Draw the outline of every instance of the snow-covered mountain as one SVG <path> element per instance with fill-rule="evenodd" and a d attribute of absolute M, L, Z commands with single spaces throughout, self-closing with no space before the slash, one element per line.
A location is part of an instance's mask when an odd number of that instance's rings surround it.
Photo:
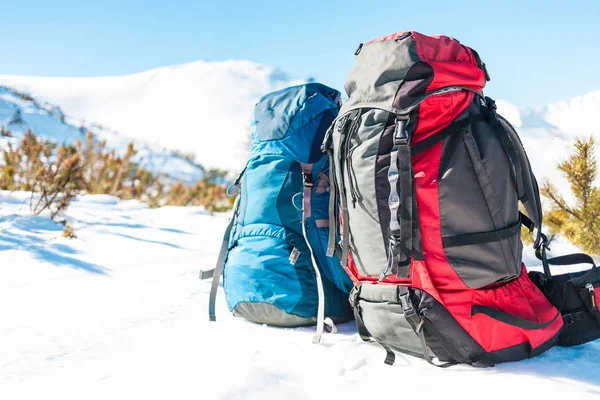
<path fill-rule="evenodd" d="M 36 77 L 0 75 L 0 84 L 9 86 L 54 104 L 58 104 L 67 115 L 105 126 L 122 134 L 167 148 L 195 154 L 199 163 L 208 168 L 219 168 L 231 171 L 238 171 L 243 167 L 248 151 L 251 112 L 254 105 L 261 96 L 275 90 L 299 83 L 275 68 L 248 61 L 198 62 L 154 69 L 132 75 L 88 78 Z"/>
<path fill-rule="evenodd" d="M 79 139 L 85 142 L 86 131 L 92 131 L 97 141 L 106 141 L 108 149 L 114 149 L 119 153 L 125 153 L 128 143 L 133 141 L 137 152 L 135 159 L 142 166 L 153 172 L 166 175 L 172 179 L 180 180 L 190 184 L 202 178 L 205 172 L 201 167 L 178 155 L 169 150 L 121 135 L 101 126 L 88 124 L 66 116 L 58 106 L 40 102 L 35 99 L 6 87 L 0 86 L 0 127 L 10 130 L 12 137 L 0 137 L 0 148 L 9 142 L 16 144 L 28 130 L 42 138 L 51 142 L 73 144 Z"/>
<path fill-rule="evenodd" d="M 220 62 L 201 61 L 175 66 L 159 68 L 127 76 L 79 78 L 32 77 L 0 75 L 0 85 L 5 84 L 60 106 L 67 115 L 110 128 L 124 135 L 155 144 L 161 147 L 194 154 L 201 165 L 210 168 L 220 168 L 235 173 L 243 167 L 247 155 L 251 112 L 256 101 L 268 92 L 302 82 L 290 78 L 276 68 L 247 61 L 228 61 Z M 567 156 L 571 150 L 574 137 L 578 135 L 600 134 L 600 129 L 596 128 L 595 116 L 600 114 L 600 90 L 582 96 L 536 108 L 520 108 L 507 101 L 498 101 L 499 111 L 518 129 L 539 180 L 550 179 L 564 192 L 568 192 L 568 185 L 556 168 L 556 163 Z M 121 137 L 112 133 L 113 138 Z"/>

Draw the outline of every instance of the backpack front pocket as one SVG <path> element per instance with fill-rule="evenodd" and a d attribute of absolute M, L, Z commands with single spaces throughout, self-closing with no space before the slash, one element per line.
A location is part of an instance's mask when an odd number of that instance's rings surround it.
<path fill-rule="evenodd" d="M 511 178 L 509 162 L 501 145 L 492 133 L 484 134 L 489 128 L 482 132 L 466 129 L 449 138 L 444 142 L 439 175 L 439 194 L 442 240 L 444 251 L 449 263 L 467 286 L 478 289 L 500 282 L 506 282 L 518 277 L 521 271 L 521 261 L 522 245 L 520 238 L 520 221 L 517 204 L 518 200 Z"/>

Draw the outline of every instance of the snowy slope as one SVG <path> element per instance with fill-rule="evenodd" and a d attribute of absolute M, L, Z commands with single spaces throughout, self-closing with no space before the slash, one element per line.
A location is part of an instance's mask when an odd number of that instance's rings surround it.
<path fill-rule="evenodd" d="M 136 201 L 120 201 L 108 196 L 83 196 L 67 212 L 80 238 L 72 241 L 61 237 L 60 226 L 28 212 L 29 193 L 0 193 L 0 246 L 2 261 L 0 278 L 0 399 L 132 399 L 268 400 L 433 398 L 538 399 L 570 398 L 581 400 L 600 397 L 600 342 L 594 342 L 575 348 L 555 348 L 535 359 L 483 369 L 460 366 L 442 370 L 413 357 L 398 355 L 395 366 L 383 365 L 384 352 L 377 344 L 361 342 L 352 323 L 341 326 L 341 334 L 325 335 L 321 344 L 312 345 L 312 329 L 276 329 L 236 320 L 226 310 L 223 293 L 219 293 L 216 324 L 207 322 L 207 299 L 210 283 L 197 280 L 198 271 L 214 263 L 228 215 L 209 216 L 200 207 L 150 209 Z"/>
<path fill-rule="evenodd" d="M 82 78 L 29 77 L 0 75 L 0 85 L 7 85 L 60 105 L 66 114 L 105 126 L 124 134 L 169 148 L 194 153 L 201 164 L 208 168 L 216 167 L 231 171 L 238 171 L 243 167 L 248 149 L 251 111 L 257 100 L 269 92 L 301 82 L 291 79 L 275 68 L 248 61 L 198 62 L 160 68 L 125 76 Z"/>
<path fill-rule="evenodd" d="M 72 144 L 79 139 L 85 142 L 86 132 L 91 130 L 98 141 L 106 140 L 108 149 L 114 149 L 119 153 L 125 153 L 129 142 L 133 141 L 138 152 L 134 159 L 152 172 L 164 174 L 174 179 L 180 180 L 190 184 L 200 179 L 205 175 L 202 168 L 175 154 L 171 151 L 156 146 L 148 145 L 144 141 L 133 139 L 97 125 L 90 125 L 71 117 L 66 117 L 58 106 L 40 102 L 36 100 L 24 99 L 20 94 L 9 88 L 0 86 L 0 127 L 8 128 L 12 133 L 13 138 L 0 138 L 0 148 L 10 142 L 16 145 L 23 135 L 29 129 L 41 138 L 61 144 L 65 143 Z M 15 121 L 17 113 L 20 113 L 21 123 L 10 123 Z"/>

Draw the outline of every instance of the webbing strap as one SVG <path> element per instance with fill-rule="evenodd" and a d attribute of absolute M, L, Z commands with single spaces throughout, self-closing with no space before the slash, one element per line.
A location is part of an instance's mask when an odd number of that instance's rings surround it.
<path fill-rule="evenodd" d="M 446 362 L 439 364 L 435 363 L 429 352 L 429 348 L 428 348 L 424 334 L 423 327 L 424 320 L 422 320 L 417 327 L 417 332 L 421 345 L 423 353 L 423 358 L 430 364 L 437 367 L 441 368 L 445 368 L 459 364 L 455 361 Z"/>
<path fill-rule="evenodd" d="M 552 319 L 544 323 L 531 321 L 505 312 L 494 308 L 478 305 L 473 305 L 471 308 L 471 315 L 483 314 L 491 318 L 502 322 L 506 324 L 528 330 L 536 330 L 545 328 L 549 326 L 561 315 L 558 311 Z"/>
<path fill-rule="evenodd" d="M 362 286 L 361 284 L 357 284 L 351 291 L 349 297 L 349 301 L 354 313 L 355 321 L 357 329 L 359 335 L 363 341 L 370 341 L 371 336 L 366 327 L 363 320 L 362 316 L 362 312 L 359 303 L 359 299 Z"/>
<path fill-rule="evenodd" d="M 393 365 L 395 361 L 395 354 L 390 347 L 385 344 L 381 342 L 378 342 L 384 349 L 386 352 L 386 356 L 384 360 L 384 363 L 388 365 Z"/>
<path fill-rule="evenodd" d="M 313 343 L 319 343 L 324 330 L 325 320 L 325 299 L 323 283 L 321 274 L 314 252 L 307 235 L 307 226 L 306 219 L 311 216 L 311 199 L 313 183 L 312 173 L 313 165 L 311 164 L 301 164 L 303 175 L 303 201 L 302 224 L 302 232 L 307 246 L 310 252 L 311 261 L 315 274 L 317 285 L 318 300 L 317 321 L 315 336 L 313 338 Z"/>
<path fill-rule="evenodd" d="M 400 193 L 401 198 L 400 203 L 400 244 L 399 248 L 402 255 L 398 260 L 396 274 L 398 278 L 409 278 L 409 271 L 410 261 L 413 254 L 413 185 L 414 177 L 413 175 L 411 151 L 410 146 L 406 141 L 398 144 L 398 162 Z"/>
<path fill-rule="evenodd" d="M 563 315 L 563 320 L 565 327 L 569 326 L 576 322 L 584 320 L 588 318 L 588 313 L 585 311 L 581 310 L 579 311 L 574 311 Z"/>
<path fill-rule="evenodd" d="M 313 164 L 308 164 L 300 163 L 303 173 L 304 180 L 303 195 L 303 216 L 304 220 L 312 216 L 311 205 L 311 192 L 313 185 L 313 181 L 312 174 Z"/>
<path fill-rule="evenodd" d="M 521 228 L 522 223 L 520 219 L 518 222 L 508 227 L 499 230 L 477 233 L 456 235 L 442 238 L 442 243 L 444 248 L 463 246 L 487 243 L 499 241 L 509 238 L 519 233 Z"/>
<path fill-rule="evenodd" d="M 390 213 L 389 231 L 390 233 L 388 248 L 388 263 L 385 269 L 379 277 L 380 281 L 386 278 L 398 263 L 399 244 L 401 232 L 401 227 L 400 222 L 398 219 L 398 211 L 400 207 L 400 195 L 398 191 L 398 181 L 399 177 L 398 162 L 398 148 L 395 144 L 390 154 L 390 164 L 388 170 L 388 181 L 390 188 L 390 193 L 388 199 L 388 205 Z"/>
<path fill-rule="evenodd" d="M 526 215 L 520 212 L 519 213 L 521 221 L 521 224 L 524 226 L 531 232 L 535 229 L 535 225 L 533 221 Z"/>
<path fill-rule="evenodd" d="M 569 281 L 575 285 L 579 285 L 588 281 L 600 279 L 600 272 L 593 258 L 587 254 L 583 253 L 574 253 L 566 255 L 554 257 L 555 258 L 547 258 L 546 250 L 549 250 L 547 237 L 543 234 L 541 234 L 543 241 L 541 245 L 535 250 L 536 257 L 542 261 L 544 272 L 548 278 L 552 278 L 550 267 L 550 265 L 563 266 L 578 264 L 591 264 L 592 268 L 586 273 Z"/>
<path fill-rule="evenodd" d="M 332 149 L 328 147 L 327 151 L 329 162 L 329 173 L 330 189 L 329 208 L 328 212 L 329 218 L 329 233 L 327 251 L 326 255 L 329 257 L 333 257 L 337 244 L 336 242 L 338 230 L 338 216 L 336 210 L 336 206 L 338 190 L 337 186 L 336 177 L 334 158 Z"/>
<path fill-rule="evenodd" d="M 222 274 L 229 245 L 229 241 L 232 229 L 239 206 L 239 195 L 236 199 L 233 210 L 233 215 L 230 219 L 224 233 L 222 243 L 215 267 L 212 274 L 212 280 L 209 298 L 209 307 L 208 312 L 210 321 L 216 321 L 216 314 L 215 309 L 217 292 L 220 280 Z M 200 276 L 201 280 L 209 278 L 205 271 L 201 271 Z"/>
<path fill-rule="evenodd" d="M 494 101 L 490 98 L 486 96 L 486 101 L 490 110 L 490 114 L 492 127 L 496 135 L 504 149 L 506 154 L 508 157 L 511 164 L 511 171 L 519 199 L 524 205 L 528 200 L 524 190 L 523 175 L 523 171 L 522 166 L 516 151 L 515 146 L 509 135 L 502 125 L 496 112 L 496 106 Z"/>

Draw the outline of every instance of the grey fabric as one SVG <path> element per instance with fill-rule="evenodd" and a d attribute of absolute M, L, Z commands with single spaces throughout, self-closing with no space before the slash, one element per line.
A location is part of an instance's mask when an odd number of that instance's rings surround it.
<path fill-rule="evenodd" d="M 364 44 L 359 54 L 346 82 L 345 87 L 349 100 L 345 102 L 340 111 L 340 115 L 357 107 L 378 108 L 398 113 L 400 111 L 393 107 L 394 99 L 410 68 L 420 60 L 417 54 L 416 47 L 413 39 L 409 37 L 399 41 L 380 41 Z"/>
<path fill-rule="evenodd" d="M 348 226 L 343 228 L 349 230 L 351 237 L 349 245 L 354 262 L 361 273 L 376 276 L 380 275 L 386 267 L 387 261 L 387 256 L 379 219 L 375 182 L 375 168 L 379 146 L 380 137 L 388 118 L 388 113 L 380 110 L 369 110 L 360 117 L 360 123 L 355 134 L 350 137 L 350 154 L 344 154 L 341 150 L 342 133 L 335 127 L 333 132 L 334 154 L 336 178 L 342 192 L 350 193 L 349 179 L 353 180 L 354 188 L 358 195 L 356 207 L 348 206 Z M 349 164 L 344 162 L 346 156 L 350 158 Z M 345 156 L 343 161 L 341 154 Z"/>
<path fill-rule="evenodd" d="M 311 326 L 316 324 L 317 318 L 315 317 L 306 318 L 287 313 L 271 304 L 259 302 L 242 302 L 237 305 L 233 311 L 234 315 L 256 323 L 265 324 L 272 326 L 285 327 Z"/>
<path fill-rule="evenodd" d="M 383 302 L 371 302 L 358 299 L 358 306 L 361 311 L 364 324 L 370 335 L 377 341 L 399 350 L 411 352 L 417 354 L 423 353 L 420 341 L 418 336 L 406 318 L 403 311 L 402 305 L 393 303 Z"/>
<path fill-rule="evenodd" d="M 403 287 L 395 285 L 387 284 L 359 284 L 357 288 L 360 293 L 360 298 L 372 302 L 382 302 L 399 303 L 399 293 L 403 288 L 402 294 L 406 293 L 407 289 Z"/>
<path fill-rule="evenodd" d="M 523 204 L 528 216 L 534 223 L 536 227 L 541 231 L 542 219 L 542 210 L 539 192 L 529 161 L 523 146 L 514 128 L 504 118 L 500 117 L 501 124 L 508 134 L 514 145 L 522 168 L 522 175 L 524 190 L 527 197 L 528 201 Z"/>
<path fill-rule="evenodd" d="M 438 188 L 440 207 L 440 220 L 442 237 L 499 230 L 513 225 L 519 221 L 517 194 L 509 172 L 511 165 L 501 144 L 488 123 L 479 123 L 462 130 L 444 140 L 439 176 Z M 468 287 L 481 288 L 497 282 L 508 281 L 520 275 L 522 244 L 518 235 L 497 242 L 444 248 L 445 254 L 450 264 Z"/>

